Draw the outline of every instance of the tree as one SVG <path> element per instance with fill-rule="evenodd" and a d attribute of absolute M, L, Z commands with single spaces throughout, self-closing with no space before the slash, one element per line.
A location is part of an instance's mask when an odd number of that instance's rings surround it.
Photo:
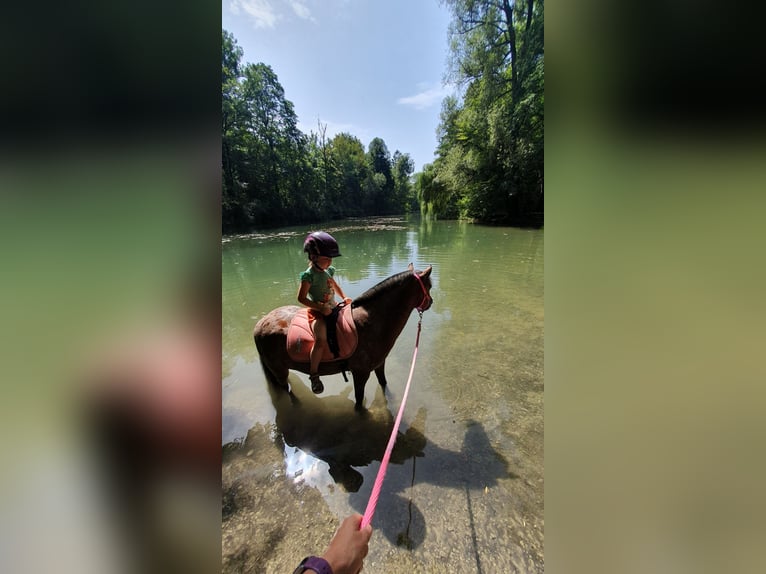
<path fill-rule="evenodd" d="M 410 179 L 414 171 L 414 163 L 409 154 L 396 150 L 392 159 L 392 175 L 394 184 L 393 203 L 396 212 L 404 212 L 411 211 L 414 198 Z"/>
<path fill-rule="evenodd" d="M 437 177 L 437 170 L 434 164 L 424 164 L 423 171 L 416 174 L 414 180 L 414 190 L 421 207 L 421 214 L 425 216 L 430 216 L 438 213 L 441 217 L 448 218 L 456 218 L 460 215 L 457 203 L 457 197 L 448 193 L 444 185 Z"/>
<path fill-rule="evenodd" d="M 462 102 L 453 97 L 445 99 L 438 135 L 437 159 L 434 163 L 435 177 L 442 185 L 442 192 L 449 198 L 457 198 L 461 216 L 486 221 L 509 223 L 542 223 L 543 155 L 543 0 L 516 2 L 509 0 L 445 0 L 452 13 L 450 31 L 451 65 L 447 76 L 465 89 Z M 435 205 L 452 205 L 452 201 L 436 201 Z"/>
<path fill-rule="evenodd" d="M 243 159 L 246 155 L 244 132 L 242 128 L 245 112 L 242 102 L 240 91 L 242 49 L 238 46 L 233 36 L 223 29 L 222 38 L 222 184 L 222 225 L 225 230 L 241 230 L 247 228 L 248 222 L 245 207 L 246 202 L 240 168 Z"/>
<path fill-rule="evenodd" d="M 301 175 L 301 155 L 305 150 L 305 136 L 297 129 L 297 118 L 292 103 L 285 98 L 284 91 L 271 67 L 264 64 L 249 64 L 245 67 L 242 92 L 247 112 L 248 147 L 251 160 L 248 182 L 248 197 L 252 206 L 251 215 L 255 224 L 283 222 L 287 221 L 287 212 L 291 209 L 294 198 L 292 191 L 297 177 Z"/>
<path fill-rule="evenodd" d="M 359 216 L 364 214 L 364 196 L 362 192 L 363 183 L 366 179 L 369 171 L 363 144 L 359 139 L 349 133 L 341 133 L 336 135 L 330 143 L 330 147 L 334 163 L 337 167 L 339 174 L 339 195 L 343 214 Z"/>
<path fill-rule="evenodd" d="M 393 178 L 391 167 L 391 157 L 385 142 L 380 138 L 375 137 L 368 146 L 368 159 L 370 171 L 366 188 L 367 200 L 372 213 L 383 214 L 392 212 Z"/>

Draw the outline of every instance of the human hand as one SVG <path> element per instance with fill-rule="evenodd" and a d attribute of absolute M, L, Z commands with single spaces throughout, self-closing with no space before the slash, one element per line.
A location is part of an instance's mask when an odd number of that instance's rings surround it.
<path fill-rule="evenodd" d="M 360 530 L 360 526 L 362 518 L 361 514 L 352 514 L 344 520 L 331 541 L 323 557 L 330 565 L 334 574 L 356 574 L 361 571 L 364 559 L 368 552 L 368 544 L 372 534 L 372 527 L 368 524 L 365 528 Z"/>
<path fill-rule="evenodd" d="M 345 297 L 344 299 L 344 303 L 347 303 L 345 304 L 350 305 L 352 303 L 352 299 L 349 297 Z"/>

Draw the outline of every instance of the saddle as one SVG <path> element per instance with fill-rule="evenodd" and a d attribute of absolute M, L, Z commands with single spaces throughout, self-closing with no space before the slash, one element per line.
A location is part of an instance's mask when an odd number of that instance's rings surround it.
<path fill-rule="evenodd" d="M 357 345 L 357 333 L 353 319 L 350 305 L 340 304 L 334 308 L 332 314 L 325 317 L 327 328 L 328 347 L 321 358 L 321 362 L 326 362 L 342 360 L 352 355 Z M 314 345 L 314 337 L 310 322 L 314 320 L 309 314 L 308 309 L 304 308 L 298 311 L 294 316 L 288 329 L 287 338 L 287 352 L 291 360 L 298 362 L 310 362 L 310 353 Z"/>

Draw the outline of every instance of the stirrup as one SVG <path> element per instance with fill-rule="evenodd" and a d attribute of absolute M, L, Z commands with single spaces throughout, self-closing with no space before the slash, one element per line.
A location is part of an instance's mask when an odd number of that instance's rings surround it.
<path fill-rule="evenodd" d="M 309 376 L 311 384 L 311 389 L 313 393 L 318 394 L 322 393 L 324 389 L 323 383 L 321 381 L 318 374 L 313 374 Z"/>

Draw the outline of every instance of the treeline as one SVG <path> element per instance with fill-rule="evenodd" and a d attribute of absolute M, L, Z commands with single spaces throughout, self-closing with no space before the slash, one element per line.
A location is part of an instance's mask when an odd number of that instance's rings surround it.
<path fill-rule="evenodd" d="M 222 230 L 224 234 L 246 232 L 254 229 L 311 222 L 342 217 L 394 214 L 417 209 L 418 205 L 411 180 L 415 165 L 408 154 L 395 151 L 392 157 L 382 138 L 373 138 L 366 151 L 361 141 L 351 134 L 341 133 L 330 139 L 326 135 L 326 126 L 318 122 L 316 131 L 306 135 L 297 128 L 298 119 L 291 102 L 287 99 L 275 73 L 267 64 L 242 63 L 243 52 L 230 32 L 222 30 Z"/>
<path fill-rule="evenodd" d="M 415 189 L 426 211 L 445 218 L 461 217 L 480 221 L 517 225 L 543 225 L 544 143 L 544 0 L 442 0 L 451 10 L 450 38 L 451 64 L 447 75 L 464 90 L 462 98 L 448 97 L 443 101 L 438 136 L 437 159 L 415 176 Z"/>
<path fill-rule="evenodd" d="M 442 218 L 462 218 L 489 223 L 539 226 L 544 220 L 544 0 L 441 0 L 451 9 L 450 40 L 451 61 L 446 78 L 459 87 L 458 94 L 445 98 L 442 104 L 435 161 L 413 176 L 414 163 L 408 154 L 397 151 L 391 156 L 383 139 L 373 138 L 366 151 L 361 141 L 348 132 L 326 138 L 326 126 L 318 121 L 316 131 L 306 135 L 297 128 L 298 118 L 274 72 L 267 64 L 242 63 L 243 52 L 229 32 L 222 30 L 222 224 L 224 234 L 344 217 L 395 214 L 420 208 L 423 213 Z"/>

